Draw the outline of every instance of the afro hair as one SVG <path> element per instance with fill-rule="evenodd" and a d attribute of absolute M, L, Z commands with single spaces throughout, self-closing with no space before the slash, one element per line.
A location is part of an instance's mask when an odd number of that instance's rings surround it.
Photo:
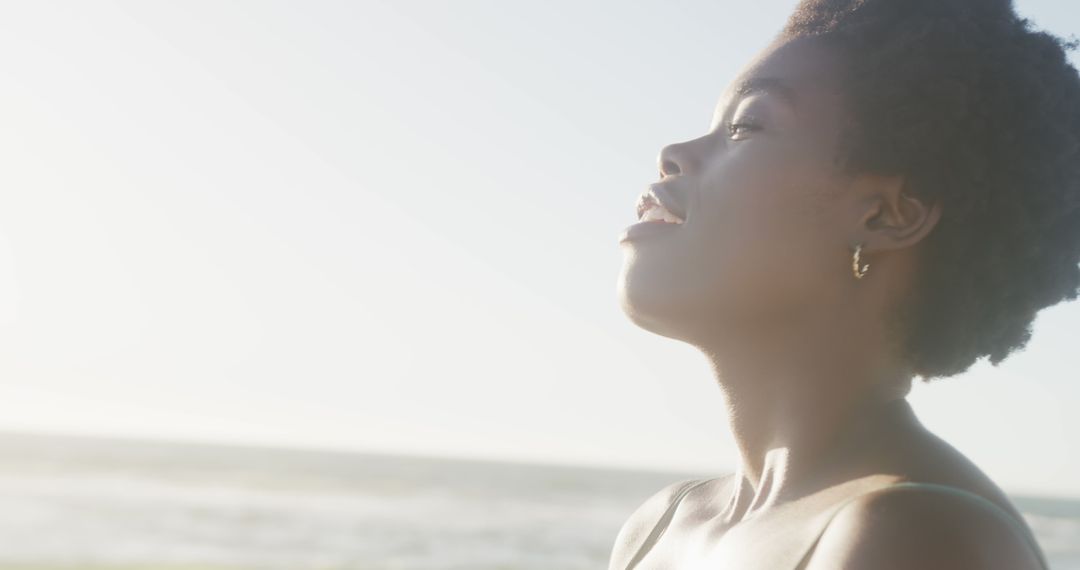
<path fill-rule="evenodd" d="M 844 89 L 853 119 L 837 155 L 846 171 L 902 175 L 909 194 L 942 206 L 942 218 L 924 241 L 916 287 L 911 297 L 899 307 L 896 323 L 902 322 L 902 356 L 913 372 L 926 381 L 963 372 L 984 355 L 995 366 L 1030 340 L 1032 324 L 1038 310 L 1077 297 L 1080 275 L 1080 77 L 1066 56 L 1078 44 L 1039 30 L 1015 13 L 1011 0 L 803 0 L 779 34 L 784 40 L 814 36 L 838 48 L 844 63 Z"/>

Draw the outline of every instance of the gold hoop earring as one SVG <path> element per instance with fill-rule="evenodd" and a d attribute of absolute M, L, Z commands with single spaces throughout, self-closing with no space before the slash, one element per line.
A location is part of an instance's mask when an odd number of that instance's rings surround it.
<path fill-rule="evenodd" d="M 865 264 L 860 269 L 860 254 L 862 246 L 861 243 L 856 246 L 854 252 L 852 266 L 854 275 L 856 279 L 862 279 L 866 274 L 870 266 L 869 264 Z"/>

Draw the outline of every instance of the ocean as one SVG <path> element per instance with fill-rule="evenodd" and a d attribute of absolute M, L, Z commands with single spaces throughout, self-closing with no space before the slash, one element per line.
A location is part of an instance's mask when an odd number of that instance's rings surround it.
<path fill-rule="evenodd" d="M 0 435 L 0 570 L 43 570 L 92 569 L 127 570 L 353 569 L 358 570 L 606 570 L 612 543 L 623 520 L 648 496 L 675 480 L 719 474 L 643 472 L 337 452 L 137 441 L 10 433 Z M 1036 532 L 1055 570 L 1080 570 L 1080 501 L 1016 496 L 1014 500 Z"/>

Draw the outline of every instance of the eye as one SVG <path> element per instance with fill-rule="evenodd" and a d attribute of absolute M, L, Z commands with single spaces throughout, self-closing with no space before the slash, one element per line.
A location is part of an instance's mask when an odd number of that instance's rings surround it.
<path fill-rule="evenodd" d="M 735 138 L 748 133 L 760 130 L 760 126 L 751 122 L 741 122 L 737 123 L 727 123 L 727 130 L 730 138 Z"/>

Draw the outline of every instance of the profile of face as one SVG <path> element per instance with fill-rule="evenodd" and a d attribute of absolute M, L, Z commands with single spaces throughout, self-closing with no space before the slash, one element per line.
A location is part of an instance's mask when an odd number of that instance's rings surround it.
<path fill-rule="evenodd" d="M 680 224 L 655 221 L 640 225 L 620 242 L 624 257 L 617 288 L 621 307 L 634 323 L 657 334 L 694 342 L 797 318 L 800 312 L 827 305 L 853 286 L 852 249 L 859 236 L 854 231 L 863 213 L 858 196 L 847 191 L 852 181 L 835 163 L 835 150 L 846 115 L 839 83 L 840 59 L 828 46 L 804 38 L 774 42 L 751 61 L 721 96 L 708 132 L 697 138 L 664 146 L 659 157 L 661 179 L 652 188 L 684 221 Z"/>

